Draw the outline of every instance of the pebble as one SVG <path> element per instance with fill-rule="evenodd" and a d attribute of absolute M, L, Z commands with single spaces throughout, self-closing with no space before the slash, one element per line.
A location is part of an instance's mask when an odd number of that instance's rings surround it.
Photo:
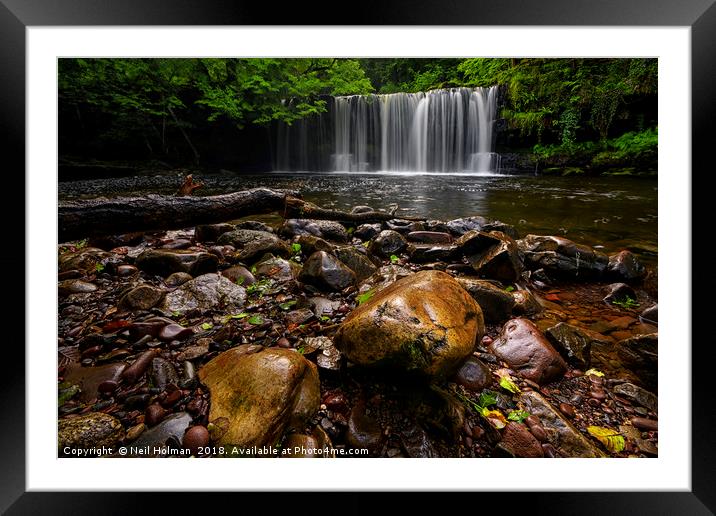
<path fill-rule="evenodd" d="M 484 345 L 489 347 L 492 344 L 493 340 L 490 336 L 486 335 L 482 338 L 481 343 Z"/>
<path fill-rule="evenodd" d="M 182 441 L 183 447 L 188 448 L 191 450 L 192 455 L 197 455 L 200 448 L 205 447 L 210 443 L 210 436 L 206 427 L 199 425 L 189 428 L 184 435 Z"/>
<path fill-rule="evenodd" d="M 125 401 L 125 407 L 130 410 L 140 408 L 140 409 L 146 407 L 150 399 L 150 395 L 146 394 L 140 394 L 127 397 Z"/>
<path fill-rule="evenodd" d="M 596 390 L 591 390 L 589 394 L 591 398 L 596 399 L 601 401 L 605 400 L 607 396 L 605 391 L 601 389 L 594 389 Z"/>
<path fill-rule="evenodd" d="M 155 403 L 146 408 L 145 415 L 144 422 L 149 426 L 153 426 L 160 422 L 168 413 L 160 404 Z"/>
<path fill-rule="evenodd" d="M 592 398 L 590 398 L 587 402 L 590 406 L 595 407 L 599 407 L 601 403 L 598 399 Z"/>
<path fill-rule="evenodd" d="M 180 340 L 184 339 L 189 336 L 193 334 L 193 330 L 190 328 L 186 328 L 180 325 L 172 323 L 174 324 L 169 324 L 162 328 L 159 334 L 159 339 L 163 341 Z"/>
<path fill-rule="evenodd" d="M 114 392 L 118 387 L 118 383 L 112 380 L 108 380 L 99 384 L 98 388 L 98 392 L 105 394 L 110 394 Z"/>
<path fill-rule="evenodd" d="M 541 446 L 545 457 L 548 458 L 556 458 L 558 455 L 555 449 L 551 444 L 547 443 L 543 443 Z"/>
<path fill-rule="evenodd" d="M 290 348 L 292 347 L 290 342 L 286 337 L 282 337 L 278 339 L 277 343 L 276 343 L 278 347 L 285 348 Z"/>
<path fill-rule="evenodd" d="M 632 417 L 631 420 L 632 425 L 637 428 L 641 430 L 648 431 L 658 431 L 658 421 L 640 417 Z"/>
<path fill-rule="evenodd" d="M 528 427 L 533 428 L 531 427 L 541 425 L 540 419 L 538 417 L 534 415 L 530 415 L 524 420 Z"/>
<path fill-rule="evenodd" d="M 559 410 L 566 416 L 571 419 L 572 419 L 577 415 L 573 406 L 565 403 L 560 403 L 559 406 Z"/>
<path fill-rule="evenodd" d="M 481 439 L 485 434 L 485 430 L 479 426 L 474 426 L 472 430 L 472 437 L 475 439 Z"/>
<path fill-rule="evenodd" d="M 125 277 L 133 275 L 138 272 L 138 268 L 132 265 L 120 265 L 116 270 L 118 276 L 123 277 Z"/>
<path fill-rule="evenodd" d="M 465 443 L 468 448 L 472 447 L 473 443 L 473 441 L 471 437 L 467 436 L 464 438 L 465 442 Z"/>
<path fill-rule="evenodd" d="M 127 430 L 125 442 L 130 442 L 135 440 L 146 430 L 147 426 L 143 423 L 140 423 L 132 427 Z"/>
<path fill-rule="evenodd" d="M 176 404 L 182 397 L 182 390 L 175 390 L 168 394 L 160 404 L 165 408 L 169 408 Z"/>
<path fill-rule="evenodd" d="M 154 358 L 155 358 L 157 354 L 155 350 L 148 350 L 140 355 L 130 366 L 124 369 L 122 376 L 126 383 L 131 384 L 135 383 L 146 371 Z"/>
<path fill-rule="evenodd" d="M 530 431 L 535 438 L 541 442 L 545 443 L 548 439 L 546 430 L 540 425 L 535 425 L 530 427 Z"/>

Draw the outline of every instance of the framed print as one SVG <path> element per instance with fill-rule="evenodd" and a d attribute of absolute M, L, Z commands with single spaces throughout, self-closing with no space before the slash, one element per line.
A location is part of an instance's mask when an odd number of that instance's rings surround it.
<path fill-rule="evenodd" d="M 26 289 L 24 376 L 20 346 L 7 346 L 5 458 L 3 507 L 11 514 L 49 510 L 96 511 L 98 504 L 123 513 L 135 503 L 121 492 L 110 495 L 81 491 L 512 491 L 519 503 L 541 502 L 540 511 L 590 514 L 604 501 L 616 512 L 709 512 L 713 509 L 708 368 L 693 322 L 707 304 L 692 301 L 692 274 L 700 271 L 694 291 L 706 291 L 708 251 L 693 252 L 702 204 L 692 201 L 691 170 L 703 158 L 712 127 L 715 7 L 692 1 L 675 9 L 633 1 L 614 9 L 556 1 L 538 10 L 457 6 L 430 16 L 385 5 L 379 18 L 356 14 L 355 26 L 303 26 L 286 11 L 265 18 L 254 6 L 243 11 L 220 2 L 175 6 L 106 6 L 3 1 L 3 113 L 8 153 L 17 157 L 11 192 L 26 190 L 26 247 L 7 241 L 8 293 Z M 19 314 L 6 321 L 9 341 L 17 333 Z M 6 202 L 8 222 L 22 209 Z"/>

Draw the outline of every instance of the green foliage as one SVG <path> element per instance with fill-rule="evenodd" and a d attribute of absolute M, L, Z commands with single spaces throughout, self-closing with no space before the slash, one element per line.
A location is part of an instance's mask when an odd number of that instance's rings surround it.
<path fill-rule="evenodd" d="M 356 295 L 356 299 L 359 306 L 360 305 L 368 301 L 372 298 L 375 293 L 375 289 L 371 289 L 357 296 Z"/>
<path fill-rule="evenodd" d="M 296 300 L 292 300 L 290 301 L 289 301 L 279 304 L 279 307 L 283 310 L 287 311 L 288 310 L 292 307 L 297 304 L 297 301 Z"/>
<path fill-rule="evenodd" d="M 627 295 L 625 300 L 611 300 L 611 304 L 618 306 L 625 309 L 630 309 L 635 308 L 640 306 L 640 303 L 628 296 Z"/>
<path fill-rule="evenodd" d="M 506 390 L 512 393 L 517 393 L 521 392 L 517 385 L 509 378 L 506 376 L 502 376 L 499 381 L 499 385 Z"/>
<path fill-rule="evenodd" d="M 246 287 L 247 294 L 252 295 L 258 295 L 259 297 L 263 297 L 264 293 L 270 289 L 273 285 L 273 279 L 265 278 L 260 280 L 256 281 L 252 284 Z"/>
<path fill-rule="evenodd" d="M 263 321 L 262 317 L 258 315 L 254 315 L 248 319 L 249 324 L 254 325 L 258 325 L 263 324 Z"/>
<path fill-rule="evenodd" d="M 213 328 L 213 324 L 208 322 L 206 322 L 201 324 L 201 328 L 204 330 L 209 330 Z"/>
<path fill-rule="evenodd" d="M 293 254 L 299 254 L 301 251 L 302 247 L 300 243 L 295 243 L 291 244 L 291 250 Z"/>
<path fill-rule="evenodd" d="M 531 415 L 528 412 L 520 410 L 513 410 L 508 414 L 507 419 L 511 421 L 515 421 L 520 423 L 524 421 L 524 420 Z"/>
<path fill-rule="evenodd" d="M 102 263 L 97 263 L 95 266 L 95 270 L 98 274 L 99 273 L 105 270 L 105 265 L 101 264 Z"/>
<path fill-rule="evenodd" d="M 390 262 L 393 264 L 399 263 L 400 259 L 396 254 L 395 256 L 394 254 L 390 256 Z"/>
<path fill-rule="evenodd" d="M 482 407 L 487 408 L 497 403 L 497 394 L 489 389 L 486 389 L 481 392 L 478 402 L 478 405 Z"/>

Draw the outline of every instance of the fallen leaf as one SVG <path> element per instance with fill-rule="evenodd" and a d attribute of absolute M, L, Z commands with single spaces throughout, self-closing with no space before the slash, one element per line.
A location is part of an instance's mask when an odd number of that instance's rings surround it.
<path fill-rule="evenodd" d="M 484 408 L 483 409 L 480 414 L 491 423 L 495 428 L 500 429 L 504 428 L 507 423 L 505 416 L 498 410 L 492 410 Z"/>
<path fill-rule="evenodd" d="M 589 426 L 587 429 L 588 433 L 598 440 L 611 452 L 621 452 L 625 446 L 625 440 L 619 433 L 614 430 L 607 428 L 595 426 Z"/>
<path fill-rule="evenodd" d="M 520 410 L 512 410 L 508 415 L 507 419 L 511 421 L 521 422 L 525 420 L 525 419 L 531 415 L 528 412 Z"/>
<path fill-rule="evenodd" d="M 500 378 L 499 385 L 506 390 L 514 394 L 520 393 L 521 392 L 517 385 L 509 378 L 505 376 Z"/>
<path fill-rule="evenodd" d="M 603 377 L 604 375 L 605 374 L 600 371 L 592 368 L 593 369 L 588 369 L 585 373 L 586 376 L 593 375 L 599 377 Z"/>

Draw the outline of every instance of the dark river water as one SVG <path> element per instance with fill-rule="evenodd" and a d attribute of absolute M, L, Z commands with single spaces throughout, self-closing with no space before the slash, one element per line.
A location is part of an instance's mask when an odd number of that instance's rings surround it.
<path fill-rule="evenodd" d="M 651 263 L 656 263 L 658 216 L 656 180 L 628 177 L 597 177 L 593 178 L 526 176 L 483 176 L 391 174 L 272 174 L 227 176 L 194 176 L 207 185 L 195 193 L 207 195 L 257 187 L 285 188 L 300 191 L 305 199 L 328 208 L 348 209 L 356 205 L 368 205 L 378 209 L 397 204 L 400 209 L 397 213 L 444 220 L 475 215 L 496 219 L 514 225 L 522 236 L 530 233 L 561 235 L 578 242 L 603 247 L 606 252 L 627 249 L 634 251 Z M 66 199 L 151 193 L 173 193 L 182 179 L 174 176 L 153 176 L 66 182 L 59 183 L 59 199 Z"/>

